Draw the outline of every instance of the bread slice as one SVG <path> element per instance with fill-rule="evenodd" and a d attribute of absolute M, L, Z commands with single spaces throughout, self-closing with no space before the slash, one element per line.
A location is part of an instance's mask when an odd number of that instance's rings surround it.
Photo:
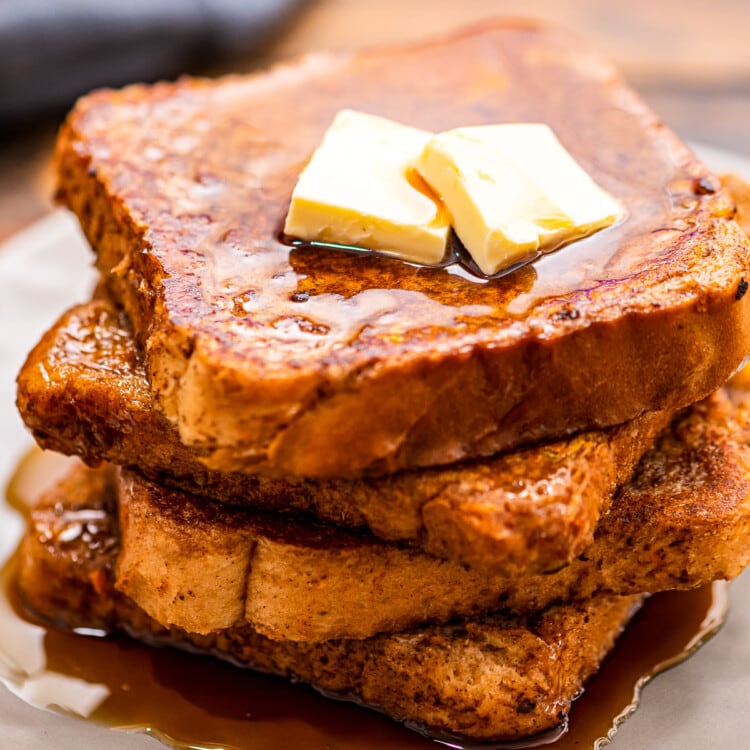
<path fill-rule="evenodd" d="M 92 465 L 105 461 L 136 468 L 150 479 L 232 504 L 277 511 L 305 511 L 341 526 L 366 527 L 385 541 L 409 543 L 439 557 L 460 562 L 488 573 L 505 575 L 555 569 L 570 561 L 591 543 L 599 516 L 606 511 L 615 489 L 632 475 L 636 463 L 671 417 L 668 413 L 649 413 L 620 426 L 453 467 L 403 472 L 393 476 L 360 480 L 292 480 L 210 471 L 200 464 L 201 450 L 182 445 L 177 431 L 153 404 L 136 345 L 125 318 L 104 299 L 70 309 L 46 334 L 30 354 L 18 377 L 18 407 L 40 445 L 49 449 L 79 456 Z"/>
<path fill-rule="evenodd" d="M 286 515 L 258 513 L 209 502 L 155 484 L 126 471 L 113 480 L 119 500 L 121 548 L 116 567 L 115 586 L 161 624 L 204 634 L 247 623 L 264 636 L 277 640 L 317 642 L 341 637 L 364 638 L 380 632 L 395 632 L 427 622 L 444 622 L 455 616 L 472 616 L 501 607 L 526 614 L 558 601 L 580 600 L 599 593 L 628 594 L 695 587 L 719 578 L 732 578 L 750 561 L 750 458 L 747 403 L 734 408 L 722 394 L 716 394 L 675 421 L 641 462 L 633 480 L 622 489 L 597 529 L 595 542 L 571 564 L 552 574 L 494 576 L 358 534 Z M 68 493 L 85 493 L 91 476 L 82 469 L 68 482 Z"/>
<path fill-rule="evenodd" d="M 749 242 L 731 217 L 732 203 L 709 172 L 622 81 L 609 63 L 568 35 L 528 22 L 498 21 L 425 44 L 353 54 L 314 55 L 259 75 L 102 91 L 81 99 L 61 130 L 57 150 L 59 198 L 77 214 L 112 292 L 127 310 L 144 349 L 151 392 L 186 444 L 200 447 L 205 465 L 226 472 L 242 469 L 318 477 L 345 476 L 443 464 L 630 420 L 647 411 L 670 410 L 695 402 L 720 386 L 744 358 L 750 337 L 746 280 L 750 273 Z M 337 111 L 347 106 L 431 130 L 508 121 L 545 121 L 594 180 L 623 203 L 629 216 L 620 225 L 569 246 L 506 278 L 482 284 L 459 269 L 424 269 L 391 260 L 284 245 L 278 236 L 297 175 Z"/>
<path fill-rule="evenodd" d="M 572 700 L 577 696 L 641 601 L 641 597 L 599 596 L 582 603 L 553 607 L 525 618 L 499 614 L 477 619 L 360 640 L 336 640 L 315 644 L 268 640 L 245 624 L 202 637 L 176 628 L 165 629 L 113 587 L 112 571 L 119 546 L 107 472 L 97 472 L 90 484 L 61 484 L 44 498 L 32 515 L 18 558 L 18 586 L 21 600 L 38 616 L 57 626 L 125 631 L 150 642 L 202 650 L 258 670 L 276 673 L 307 682 L 328 694 L 369 704 L 393 717 L 432 730 L 479 740 L 520 737 L 536 733 L 564 722 Z"/>

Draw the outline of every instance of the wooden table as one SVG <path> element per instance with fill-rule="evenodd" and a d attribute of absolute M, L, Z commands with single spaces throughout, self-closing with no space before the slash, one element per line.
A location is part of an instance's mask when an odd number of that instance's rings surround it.
<path fill-rule="evenodd" d="M 319 0 L 311 4 L 264 54 L 234 61 L 227 69 L 248 70 L 313 49 L 353 47 L 419 38 L 493 15 L 508 14 L 537 16 L 563 24 L 599 46 L 618 63 L 635 86 L 670 125 L 685 137 L 750 155 L 750 11 L 749 0 L 715 0 L 708 2 L 673 0 L 528 0 L 524 2 L 499 0 Z M 52 180 L 49 163 L 57 121 L 42 121 L 0 141 L 0 242 L 51 209 Z"/>

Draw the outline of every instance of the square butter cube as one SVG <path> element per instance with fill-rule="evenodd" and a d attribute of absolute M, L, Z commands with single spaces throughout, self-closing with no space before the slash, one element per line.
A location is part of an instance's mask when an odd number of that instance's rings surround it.
<path fill-rule="evenodd" d="M 438 201 L 416 172 L 414 165 L 432 133 L 393 122 L 384 118 L 344 109 L 338 114 L 300 177 L 294 190 L 284 230 L 288 236 L 305 240 L 354 246 L 386 252 L 407 260 L 428 264 L 440 262 L 445 255 L 450 229 L 448 217 Z"/>
<path fill-rule="evenodd" d="M 417 164 L 420 174 L 444 200 L 457 234 L 483 273 L 490 275 L 531 256 L 538 250 L 550 250 L 571 239 L 578 238 L 615 222 L 622 214 L 622 207 L 596 184 L 561 145 L 550 128 L 543 124 L 506 124 L 460 128 L 437 135 L 428 142 Z"/>
<path fill-rule="evenodd" d="M 607 226 L 618 220 L 624 213 L 622 206 L 611 196 L 596 184 L 590 176 L 573 158 L 557 138 L 549 126 L 539 123 L 527 124 L 508 124 L 486 127 L 469 127 L 460 129 L 465 136 L 481 140 L 497 150 L 505 158 L 532 179 L 558 208 L 567 215 L 577 231 L 586 232 Z"/>

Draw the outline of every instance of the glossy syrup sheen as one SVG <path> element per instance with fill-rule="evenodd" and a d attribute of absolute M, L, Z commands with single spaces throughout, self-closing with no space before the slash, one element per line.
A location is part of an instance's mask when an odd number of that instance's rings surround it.
<path fill-rule="evenodd" d="M 123 637 L 96 638 L 48 629 L 44 637 L 46 670 L 107 687 L 110 696 L 88 717 L 106 726 L 149 733 L 175 748 L 222 748 L 226 750 L 287 750 L 291 747 L 315 750 L 374 750 L 436 747 L 435 743 L 363 707 L 324 699 L 311 689 L 276 678 L 255 674 L 209 657 L 162 648 L 151 648 Z M 635 709 L 642 685 L 662 670 L 682 661 L 717 630 L 726 615 L 726 584 L 717 584 L 689 592 L 672 592 L 653 596 L 630 625 L 601 670 L 574 705 L 568 731 L 555 741 L 556 732 L 525 741 L 481 746 L 507 749 L 538 746 L 542 743 L 556 750 L 569 750 L 593 747 Z M 21 465 L 9 489 L 9 504 L 23 511 L 57 471 L 50 455 L 35 453 Z M 2 589 L 12 600 L 18 618 L 0 621 L 0 641 L 26 617 L 13 595 L 11 563 L 2 572 Z M 453 747 L 472 746 L 449 742 Z"/>
<path fill-rule="evenodd" d="M 154 286 L 173 325 L 185 324 L 216 338 L 239 356 L 254 353 L 263 342 L 273 342 L 272 350 L 263 350 L 264 363 L 313 352 L 316 357 L 356 358 L 372 347 L 415 352 L 433 348 L 443 338 L 477 335 L 503 339 L 511 323 L 536 311 L 544 317 L 561 301 L 582 302 L 602 295 L 615 307 L 620 299 L 611 286 L 647 273 L 649 286 L 661 279 L 658 268 L 689 255 L 693 247 L 711 239 L 706 219 L 731 209 L 704 167 L 647 109 L 606 62 L 563 33 L 510 22 L 425 45 L 347 56 L 316 56 L 256 78 L 238 78 L 207 85 L 184 82 L 172 88 L 139 90 L 119 96 L 116 108 L 93 100 L 74 121 L 93 168 L 148 230 L 149 253 L 166 273 Z M 546 122 L 593 179 L 625 206 L 627 221 L 569 245 L 506 277 L 487 281 L 457 268 L 417 268 L 396 260 L 318 249 L 290 247 L 278 239 L 297 176 L 337 112 L 345 106 L 434 131 L 463 126 L 510 122 Z M 396 329 L 401 335 L 397 346 L 388 337 Z"/>

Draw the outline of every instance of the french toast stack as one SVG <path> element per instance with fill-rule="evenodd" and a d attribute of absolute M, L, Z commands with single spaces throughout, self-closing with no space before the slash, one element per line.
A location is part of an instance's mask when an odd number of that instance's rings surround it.
<path fill-rule="evenodd" d="M 78 103 L 60 133 L 57 155 L 60 200 L 77 213 L 102 276 L 93 300 L 67 311 L 34 348 L 19 376 L 18 407 L 40 446 L 80 457 L 83 463 L 41 500 L 31 516 L 20 555 L 19 590 L 29 609 L 62 626 L 94 626 L 206 650 L 260 670 L 291 676 L 341 697 L 355 698 L 433 735 L 483 741 L 533 735 L 565 722 L 570 704 L 648 593 L 693 587 L 738 574 L 750 560 L 750 397 L 739 379 L 725 384 L 750 351 L 750 243 L 734 217 L 741 184 L 731 194 L 631 91 L 607 62 L 566 35 L 530 22 L 491 23 L 430 44 L 355 54 L 317 55 L 253 76 L 96 92 Z M 583 167 L 627 208 L 625 221 L 498 280 L 475 279 L 462 268 L 423 268 L 390 259 L 284 245 L 279 234 L 296 177 L 336 112 L 347 106 L 432 130 L 501 122 L 546 122 Z"/>

